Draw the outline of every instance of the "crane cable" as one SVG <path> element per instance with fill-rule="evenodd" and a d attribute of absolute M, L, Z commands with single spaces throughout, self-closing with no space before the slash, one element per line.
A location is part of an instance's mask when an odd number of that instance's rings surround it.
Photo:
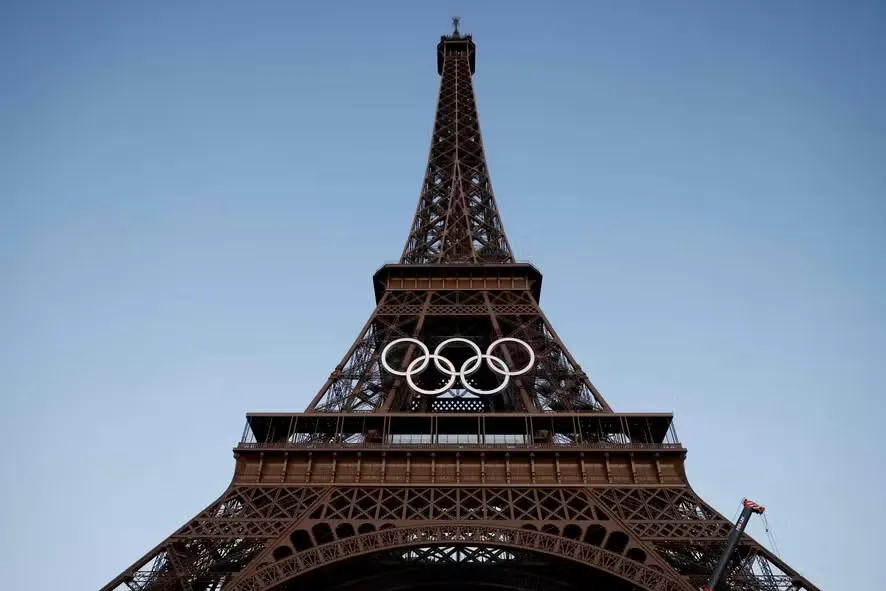
<path fill-rule="evenodd" d="M 767 535 L 769 541 L 777 557 L 781 558 L 781 554 L 776 541 L 774 533 L 772 531 L 765 513 L 761 514 L 764 525 L 765 531 Z"/>
<path fill-rule="evenodd" d="M 767 538 L 773 550 L 777 557 L 781 558 L 781 554 L 773 531 L 769 523 L 765 512 L 760 515 L 764 525 L 764 529 L 767 535 Z M 740 504 L 733 516 L 733 524 L 737 521 L 738 517 L 744 505 Z"/>
<path fill-rule="evenodd" d="M 743 502 L 740 502 L 738 506 L 732 517 L 732 523 L 735 524 L 740 514 L 743 509 Z"/>

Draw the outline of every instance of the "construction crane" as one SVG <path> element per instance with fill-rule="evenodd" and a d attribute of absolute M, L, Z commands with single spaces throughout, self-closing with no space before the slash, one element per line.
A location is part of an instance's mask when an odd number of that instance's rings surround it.
<path fill-rule="evenodd" d="M 748 520 L 752 514 L 763 514 L 766 508 L 747 499 L 743 499 L 743 508 L 727 540 L 726 547 L 711 575 L 707 583 L 702 589 L 702 591 L 714 591 L 723 578 L 728 563 L 747 525 Z"/>

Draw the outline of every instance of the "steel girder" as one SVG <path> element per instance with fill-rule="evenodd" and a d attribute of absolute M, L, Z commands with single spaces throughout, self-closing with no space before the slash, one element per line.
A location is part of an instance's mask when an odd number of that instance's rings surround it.
<path fill-rule="evenodd" d="M 563 558 L 648 590 L 689 590 L 701 585 L 718 557 L 730 529 L 729 521 L 705 504 L 687 487 L 429 487 L 418 484 L 411 486 L 290 487 L 232 486 L 223 496 L 101 590 L 154 591 L 164 589 L 203 591 L 222 588 L 240 591 L 261 591 L 279 588 L 316 569 L 362 556 L 398 549 L 411 550 L 411 557 L 461 554 L 463 563 L 481 562 L 502 549 Z M 746 535 L 730 568 L 725 589 L 733 591 L 819 590 Z M 399 554 L 406 563 L 410 553 Z"/>
<path fill-rule="evenodd" d="M 474 45 L 467 40 L 464 52 L 448 54 L 443 65 L 440 89 L 428 163 L 417 209 L 401 259 L 401 263 L 414 264 L 471 262 L 509 263 L 515 260 L 507 239 L 493 192 L 485 157 L 473 88 L 471 62 Z"/>
<path fill-rule="evenodd" d="M 295 586 L 303 591 L 349 588 L 340 579 L 334 588 L 317 574 L 333 569 L 367 583 L 362 589 L 407 589 L 411 583 L 416 564 L 455 565 L 459 582 L 488 590 L 498 575 L 524 589 L 571 589 L 560 575 L 564 561 L 580 569 L 585 582 L 605 573 L 608 589 L 688 591 L 701 587 L 721 553 L 732 524 L 700 499 L 686 482 L 681 455 L 665 474 L 658 455 L 681 453 L 658 443 L 637 443 L 649 470 L 642 475 L 634 451 L 623 451 L 619 474 L 610 471 L 610 451 L 578 440 L 564 442 L 572 451 L 546 450 L 549 472 L 541 475 L 531 457 L 518 485 L 511 481 L 508 453 L 489 450 L 476 484 L 444 483 L 435 480 L 433 452 L 430 472 L 411 474 L 407 463 L 405 482 L 360 483 L 371 471 L 361 464 L 361 452 L 341 446 L 324 450 L 333 467 L 325 483 L 315 483 L 310 450 L 274 450 L 263 443 L 237 448 L 238 469 L 231 487 L 215 502 L 106 585 L 102 591 L 261 591 Z M 431 343 L 456 336 L 468 336 L 485 344 L 504 337 L 519 338 L 531 347 L 536 363 L 488 403 L 496 413 L 613 413 L 557 335 L 538 306 L 541 274 L 521 275 L 504 232 L 489 180 L 472 85 L 474 43 L 456 32 L 438 45 L 438 68 L 442 77 L 429 161 L 418 207 L 400 263 L 426 274 L 421 278 L 376 278 L 377 306 L 356 340 L 309 406 L 308 413 L 474 412 L 478 410 L 417 395 L 402 378 L 384 369 L 379 354 L 389 342 L 406 336 Z M 819 591 L 816 587 L 745 534 L 729 567 L 721 591 Z M 283 471 L 274 484 L 246 481 L 244 473 L 260 480 L 266 455 L 285 454 Z M 513 562 L 515 557 L 547 574 L 546 582 L 529 570 L 494 571 L 476 567 Z M 303 456 L 303 484 L 289 482 L 285 468 L 291 454 Z M 337 482 L 336 462 L 357 466 L 353 483 Z M 524 351 L 504 348 L 501 355 L 511 368 L 526 361 Z M 399 353 L 394 365 L 405 368 L 418 352 L 411 345 Z M 590 476 L 585 472 L 585 452 L 606 467 Z M 563 455 L 582 456 L 570 475 L 559 464 Z M 462 264 L 474 269 L 444 277 L 434 265 L 452 268 Z M 368 559 L 377 571 L 374 588 L 365 570 Z M 532 456 L 539 446 L 524 445 L 524 455 Z M 322 448 L 326 434 L 317 432 L 316 445 Z M 373 443 L 384 459 L 384 443 Z"/>
<path fill-rule="evenodd" d="M 485 340 L 516 337 L 530 344 L 535 352 L 537 363 L 530 373 L 515 379 L 502 395 L 500 408 L 513 410 L 564 411 L 574 410 L 611 411 L 610 407 L 557 335 L 529 290 L 489 291 L 454 291 L 406 291 L 386 292 L 354 343 L 308 407 L 309 411 L 328 412 L 360 412 L 414 410 L 419 398 L 408 386 L 405 380 L 385 371 L 381 362 L 381 354 L 386 344 L 403 337 L 441 340 L 454 335 L 482 331 Z M 516 347 L 505 352 L 514 364 L 525 363 L 525 353 Z M 401 359 L 404 368 L 417 352 L 412 346 Z"/>

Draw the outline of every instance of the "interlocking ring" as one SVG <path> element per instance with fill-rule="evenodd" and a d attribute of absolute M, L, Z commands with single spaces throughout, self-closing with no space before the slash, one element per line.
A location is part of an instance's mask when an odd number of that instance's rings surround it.
<path fill-rule="evenodd" d="M 386 345 L 381 354 L 381 365 L 393 375 L 405 377 L 410 387 L 417 392 L 429 396 L 437 396 L 451 389 L 458 379 L 464 389 L 477 395 L 491 395 L 502 391 L 509 383 L 511 377 L 525 374 L 534 367 L 536 359 L 533 349 L 524 341 L 511 337 L 501 338 L 491 343 L 484 354 L 478 345 L 468 339 L 457 337 L 447 339 L 440 343 L 432 354 L 425 344 L 415 338 L 398 338 Z M 530 359 L 526 366 L 518 370 L 511 371 L 506 362 L 491 353 L 497 346 L 506 342 L 512 342 L 520 344 L 528 351 Z M 422 353 L 410 362 L 405 371 L 396 370 L 388 363 L 388 354 L 391 348 L 402 343 L 412 343 L 419 347 Z M 485 390 L 477 388 L 469 384 L 467 378 L 479 370 L 485 358 L 490 370 L 505 377 L 503 381 L 495 388 Z M 415 377 L 427 369 L 432 359 L 438 372 L 448 377 L 446 383 L 438 389 L 430 390 L 419 387 L 415 382 Z M 453 343 L 465 343 L 476 353 L 467 359 L 458 371 L 450 360 L 440 354 L 443 349 Z"/>

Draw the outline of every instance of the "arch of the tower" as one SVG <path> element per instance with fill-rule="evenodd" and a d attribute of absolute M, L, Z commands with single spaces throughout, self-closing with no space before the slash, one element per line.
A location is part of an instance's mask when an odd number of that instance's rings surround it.
<path fill-rule="evenodd" d="M 540 591 L 574 591 L 592 589 L 603 591 L 674 591 L 688 589 L 686 583 L 665 574 L 654 565 L 644 565 L 639 556 L 628 557 L 613 546 L 598 545 L 604 533 L 594 529 L 583 538 L 574 532 L 548 532 L 531 529 L 473 524 L 432 524 L 401 528 L 393 526 L 376 530 L 367 523 L 360 532 L 347 524 L 341 524 L 338 531 L 310 533 L 319 542 L 311 546 L 307 532 L 292 535 L 296 550 L 283 546 L 274 553 L 273 559 L 256 569 L 245 572 L 231 585 L 231 591 L 277 591 L 322 589 L 326 591 L 425 591 L 454 585 L 465 591 L 512 589 Z"/>

